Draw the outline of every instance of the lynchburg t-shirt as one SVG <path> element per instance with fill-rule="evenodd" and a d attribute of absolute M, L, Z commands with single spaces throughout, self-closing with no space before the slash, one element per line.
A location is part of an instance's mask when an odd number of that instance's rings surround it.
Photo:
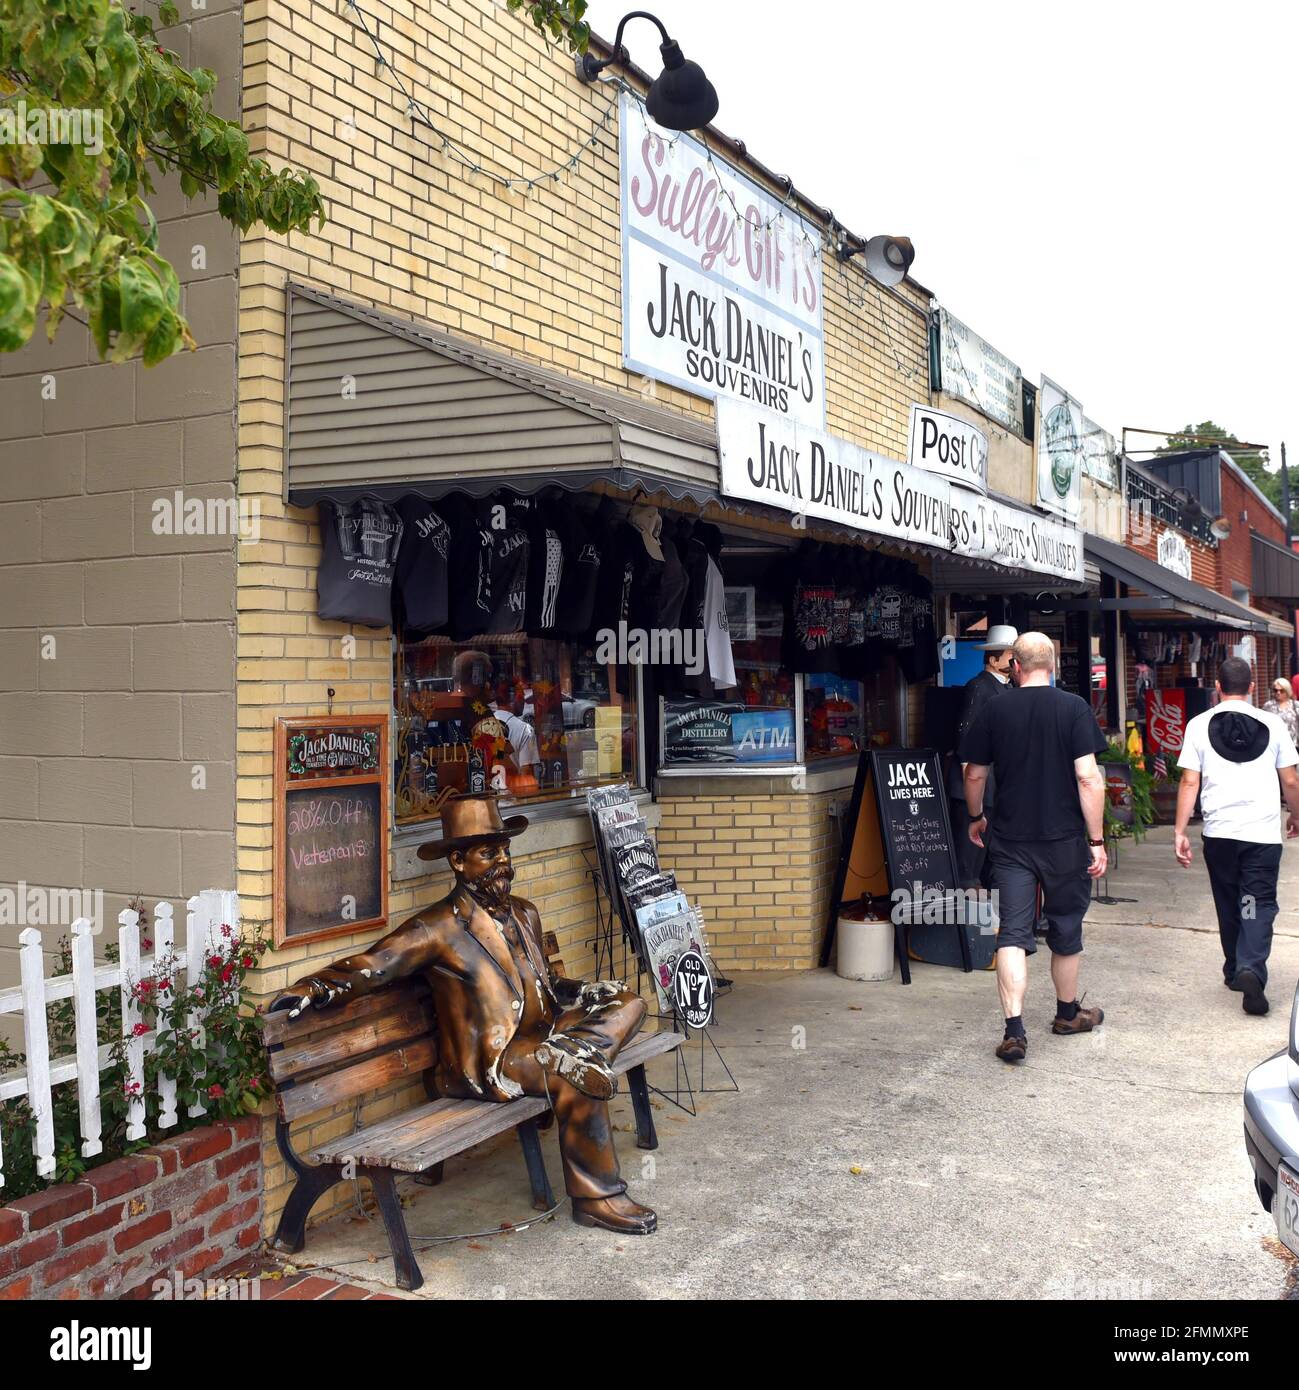
<path fill-rule="evenodd" d="M 317 578 L 319 618 L 378 627 L 390 626 L 392 619 L 392 590 L 396 558 L 403 531 L 403 522 L 394 507 L 376 499 L 368 498 L 348 503 L 321 502 L 319 506 L 322 552 Z"/>
<path fill-rule="evenodd" d="M 1047 841 L 1085 835 L 1085 829 L 1074 765 L 1075 759 L 1102 752 L 1107 746 L 1089 704 L 1076 695 L 1052 686 L 1030 686 L 1008 691 L 985 706 L 962 739 L 958 754 L 959 761 L 989 766 L 995 769 L 997 795 L 994 834 L 1009 841 Z"/>

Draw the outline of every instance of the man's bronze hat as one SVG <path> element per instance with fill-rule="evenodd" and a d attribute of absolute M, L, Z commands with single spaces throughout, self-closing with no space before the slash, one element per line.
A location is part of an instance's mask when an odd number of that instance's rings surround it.
<path fill-rule="evenodd" d="M 453 851 L 467 849 L 474 845 L 517 836 L 528 826 L 527 816 L 517 815 L 501 820 L 497 797 L 494 793 L 459 794 L 448 799 L 441 808 L 443 838 L 425 843 L 417 851 L 418 857 L 425 860 L 443 858 Z"/>

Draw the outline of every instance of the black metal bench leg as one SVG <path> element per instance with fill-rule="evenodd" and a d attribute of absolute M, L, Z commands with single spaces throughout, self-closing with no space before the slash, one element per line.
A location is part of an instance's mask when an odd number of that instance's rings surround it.
<path fill-rule="evenodd" d="M 444 1161 L 439 1161 L 430 1167 L 417 1174 L 414 1180 L 417 1184 L 425 1186 L 437 1186 L 442 1183 L 444 1174 Z"/>
<path fill-rule="evenodd" d="M 365 1169 L 365 1176 L 369 1178 L 384 1222 L 394 1262 L 398 1287 L 409 1292 L 418 1289 L 424 1282 L 411 1245 L 402 1208 L 396 1192 L 394 1173 L 387 1170 Z"/>
<path fill-rule="evenodd" d="M 634 1112 L 637 1134 L 637 1148 L 652 1150 L 658 1148 L 658 1143 L 649 1096 L 645 1067 L 642 1064 L 631 1068 L 626 1074 Z"/>
<path fill-rule="evenodd" d="M 529 1119 L 519 1123 L 516 1128 L 523 1152 L 532 1191 L 533 1209 L 540 1211 L 548 1211 L 556 1204 L 546 1170 L 535 1119 Z"/>
<path fill-rule="evenodd" d="M 305 1224 L 312 1208 L 322 1194 L 341 1180 L 339 1165 L 321 1165 L 313 1167 L 301 1166 L 298 1170 L 298 1180 L 282 1212 L 272 1245 L 276 1250 L 291 1254 L 301 1251 L 305 1243 Z"/>

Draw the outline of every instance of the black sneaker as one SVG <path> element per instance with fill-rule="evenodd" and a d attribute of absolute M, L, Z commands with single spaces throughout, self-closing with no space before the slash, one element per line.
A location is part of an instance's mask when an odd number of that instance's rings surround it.
<path fill-rule="evenodd" d="M 1258 1016 L 1267 1015 L 1270 1007 L 1261 982 L 1255 973 L 1247 969 L 1239 971 L 1230 986 L 1243 994 L 1242 1005 L 1243 1011 L 1251 1015 Z"/>
<path fill-rule="evenodd" d="M 1233 991 L 1240 992 L 1242 987 L 1237 983 L 1236 977 L 1233 972 L 1233 976 L 1224 976 L 1223 982 L 1224 986 Z"/>

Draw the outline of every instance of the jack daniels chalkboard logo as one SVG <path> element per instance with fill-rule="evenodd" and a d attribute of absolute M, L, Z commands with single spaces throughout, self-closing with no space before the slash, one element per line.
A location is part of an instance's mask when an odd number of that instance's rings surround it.
<path fill-rule="evenodd" d="M 379 736 L 375 729 L 349 729 L 328 728 L 315 730 L 308 729 L 294 732 L 287 741 L 287 770 L 290 775 L 298 778 L 319 775 L 343 775 L 374 771 L 378 768 Z"/>

